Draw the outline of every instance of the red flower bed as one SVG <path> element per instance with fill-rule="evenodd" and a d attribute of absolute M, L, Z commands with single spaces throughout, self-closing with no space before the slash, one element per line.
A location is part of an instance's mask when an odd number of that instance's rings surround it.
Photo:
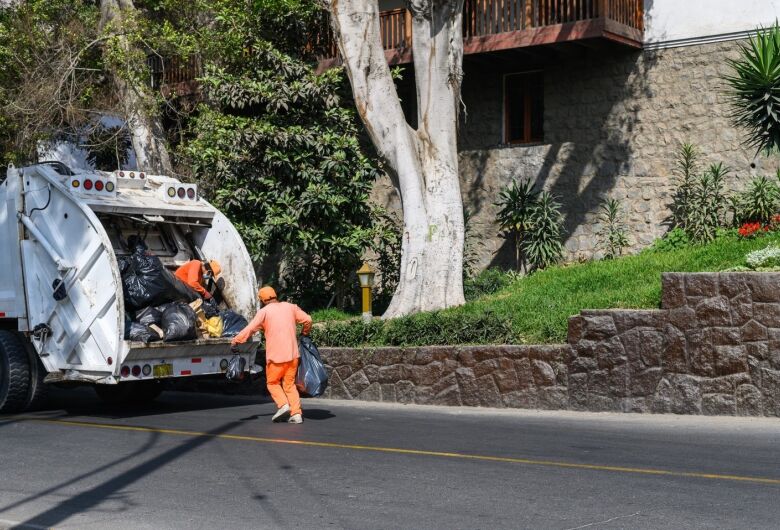
<path fill-rule="evenodd" d="M 751 238 L 756 236 L 759 232 L 764 231 L 764 232 L 769 231 L 770 227 L 768 225 L 764 226 L 758 222 L 750 222 L 744 224 L 738 229 L 738 233 L 740 237 L 747 238 Z"/>

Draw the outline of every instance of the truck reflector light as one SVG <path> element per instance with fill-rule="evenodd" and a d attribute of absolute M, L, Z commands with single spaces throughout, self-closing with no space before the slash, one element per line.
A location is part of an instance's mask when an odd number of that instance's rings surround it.
<path fill-rule="evenodd" d="M 93 184 L 92 180 L 88 179 L 85 179 L 84 184 L 83 182 L 84 189 L 89 191 L 90 190 L 93 188 Z"/>
<path fill-rule="evenodd" d="M 192 358 L 191 361 L 194 364 L 202 363 L 202 358 Z"/>
<path fill-rule="evenodd" d="M 177 194 L 180 199 L 184 199 L 186 195 L 186 192 L 184 188 L 179 188 L 177 192 Z"/>
<path fill-rule="evenodd" d="M 112 365 L 113 364 L 113 360 L 112 357 L 109 356 L 107 359 L 107 363 L 108 365 Z"/>
<path fill-rule="evenodd" d="M 72 183 L 72 187 L 74 188 L 78 188 L 80 185 L 80 181 L 78 180 L 73 180 Z"/>
<path fill-rule="evenodd" d="M 104 185 L 103 181 L 99 180 L 96 180 L 94 186 L 96 191 L 101 191 L 104 189 Z"/>
<path fill-rule="evenodd" d="M 130 172 L 129 174 L 130 178 L 135 178 L 135 174 L 134 172 Z"/>
<path fill-rule="evenodd" d="M 222 371 L 226 371 L 228 366 L 228 360 L 226 359 L 222 359 L 220 362 L 220 368 Z"/>
<path fill-rule="evenodd" d="M 191 370 L 182 370 L 180 373 L 180 375 L 184 376 L 187 375 L 191 375 Z"/>
<path fill-rule="evenodd" d="M 152 369 L 150 365 L 148 364 L 147 364 L 143 366 L 142 371 L 143 375 L 145 376 L 149 376 L 151 373 Z"/>
<path fill-rule="evenodd" d="M 187 197 L 194 200 L 196 195 L 195 190 L 192 188 L 191 188 L 187 190 Z"/>
<path fill-rule="evenodd" d="M 169 197 L 174 198 L 176 195 L 176 191 L 174 187 L 169 187 L 167 191 L 167 193 Z"/>
<path fill-rule="evenodd" d="M 145 179 L 146 176 L 145 173 L 141 172 L 139 175 L 139 178 L 144 179 Z"/>
<path fill-rule="evenodd" d="M 0 312 L 0 318 L 4 318 L 6 315 L 6 313 L 4 312 Z"/>
<path fill-rule="evenodd" d="M 139 365 L 135 365 L 132 369 L 132 375 L 135 377 L 139 377 L 141 373 L 141 368 Z"/>
<path fill-rule="evenodd" d="M 125 175 L 126 174 L 122 171 L 119 172 L 119 177 L 124 177 Z"/>
<path fill-rule="evenodd" d="M 130 374 L 130 367 L 128 366 L 122 366 L 120 373 L 121 376 L 124 377 L 128 377 Z"/>
<path fill-rule="evenodd" d="M 114 191 L 115 190 L 115 186 L 114 183 L 109 181 L 110 182 L 107 182 L 105 186 L 105 190 L 110 193 Z"/>

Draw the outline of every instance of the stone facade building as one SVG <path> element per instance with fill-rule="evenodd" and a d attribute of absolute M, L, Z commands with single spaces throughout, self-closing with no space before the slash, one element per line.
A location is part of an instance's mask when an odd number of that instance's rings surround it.
<path fill-rule="evenodd" d="M 775 174 L 780 157 L 766 157 L 743 145 L 743 132 L 732 125 L 725 77 L 729 72 L 728 59 L 736 56 L 740 46 L 755 28 L 771 24 L 780 14 L 780 2 L 773 0 L 603 0 L 545 2 L 540 0 L 491 0 L 473 3 L 467 1 L 464 15 L 466 28 L 463 94 L 464 111 L 460 131 L 460 171 L 464 203 L 470 214 L 471 232 L 477 236 L 470 245 L 478 252 L 480 267 L 510 264 L 514 251 L 511 242 L 502 238 L 495 222 L 497 194 L 514 179 L 528 179 L 555 194 L 563 206 L 568 259 L 598 257 L 599 206 L 609 197 L 622 201 L 633 250 L 643 248 L 665 232 L 678 149 L 683 141 L 697 145 L 704 165 L 720 161 L 730 168 L 729 185 L 738 190 L 750 176 Z M 416 121 L 413 69 L 408 64 L 403 22 L 386 33 L 389 60 L 405 69 L 398 89 L 412 126 Z M 397 195 L 387 180 L 376 184 L 375 200 L 394 209 L 400 208 Z M 405 12 L 388 2 L 383 4 L 385 26 Z"/>

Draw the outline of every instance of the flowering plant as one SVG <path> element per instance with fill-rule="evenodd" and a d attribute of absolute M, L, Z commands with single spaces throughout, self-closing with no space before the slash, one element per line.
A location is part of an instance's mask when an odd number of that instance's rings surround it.
<path fill-rule="evenodd" d="M 769 226 L 763 226 L 758 222 L 749 222 L 743 224 L 738 230 L 739 236 L 743 238 L 750 238 L 754 237 L 761 231 L 768 231 Z"/>

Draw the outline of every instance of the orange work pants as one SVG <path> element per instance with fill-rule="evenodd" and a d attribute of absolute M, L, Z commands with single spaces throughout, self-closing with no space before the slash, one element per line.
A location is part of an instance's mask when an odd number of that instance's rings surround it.
<path fill-rule="evenodd" d="M 290 407 L 290 415 L 302 414 L 300 396 L 295 384 L 295 380 L 299 363 L 299 359 L 295 359 L 291 361 L 282 363 L 277 363 L 267 362 L 266 369 L 267 387 L 270 394 L 279 409 L 287 403 Z"/>

